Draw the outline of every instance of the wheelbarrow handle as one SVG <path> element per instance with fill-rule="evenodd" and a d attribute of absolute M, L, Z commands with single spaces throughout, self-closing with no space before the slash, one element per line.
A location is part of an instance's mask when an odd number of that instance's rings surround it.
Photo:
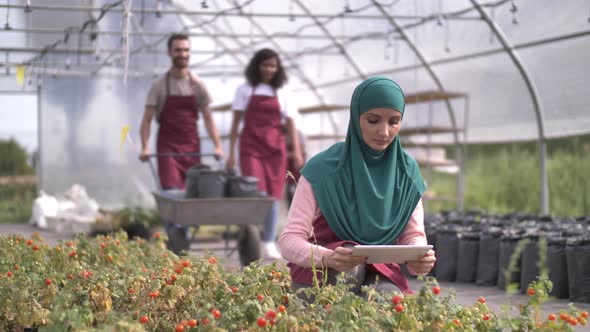
<path fill-rule="evenodd" d="M 217 154 L 211 153 L 187 152 L 189 153 L 157 153 L 147 154 L 146 157 L 151 158 L 175 157 L 188 157 L 186 156 L 193 157 L 213 157 L 217 158 L 218 156 Z"/>

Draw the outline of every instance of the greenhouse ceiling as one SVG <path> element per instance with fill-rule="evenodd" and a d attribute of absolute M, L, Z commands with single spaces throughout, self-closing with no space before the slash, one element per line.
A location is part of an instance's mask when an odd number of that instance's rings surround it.
<path fill-rule="evenodd" d="M 184 31 L 192 38 L 191 68 L 205 79 L 222 80 L 242 77 L 245 64 L 256 49 L 269 46 L 280 52 L 291 78 L 292 87 L 303 96 L 303 106 L 346 104 L 352 87 L 365 77 L 376 75 L 388 75 L 399 81 L 407 92 L 450 91 L 469 96 L 471 141 L 525 140 L 581 134 L 590 131 L 590 120 L 584 107 L 590 101 L 585 88 L 585 74 L 589 67 L 590 3 L 584 0 L 572 1 L 531 0 L 527 1 L 453 1 L 433 0 L 411 1 L 352 1 L 256 0 L 234 1 L 211 0 L 193 1 L 136 0 L 118 1 L 76 1 L 9 0 L 0 2 L 0 12 L 5 19 L 0 50 L 3 54 L 4 75 L 14 77 L 19 66 L 25 65 L 28 84 L 42 77 L 120 77 L 124 79 L 156 76 L 166 70 L 169 64 L 164 44 L 170 33 Z M 460 108 L 444 100 L 444 109 Z"/>
<path fill-rule="evenodd" d="M 407 118 L 411 124 L 453 129 L 430 132 L 437 143 L 537 141 L 542 162 L 545 158 L 545 139 L 590 133 L 590 119 L 587 75 L 590 71 L 590 3 L 586 0 L 557 1 L 547 0 L 404 0 L 342 0 L 334 1 L 292 0 L 131 0 L 117 1 L 83 0 L 0 0 L 0 22 L 1 90 L 35 90 L 42 85 L 44 90 L 62 80 L 73 79 L 120 82 L 129 90 L 162 74 L 170 65 L 165 43 L 170 33 L 183 32 L 190 35 L 192 45 L 190 66 L 209 86 L 218 110 L 226 108 L 250 58 L 257 49 L 269 47 L 278 51 L 288 72 L 290 87 L 297 96 L 302 115 L 320 112 L 329 113 L 332 135 L 341 135 L 344 130 L 332 113 L 346 108 L 354 87 L 367 76 L 382 75 L 394 78 L 413 99 Z M 15 89 L 15 75 L 20 82 Z"/>

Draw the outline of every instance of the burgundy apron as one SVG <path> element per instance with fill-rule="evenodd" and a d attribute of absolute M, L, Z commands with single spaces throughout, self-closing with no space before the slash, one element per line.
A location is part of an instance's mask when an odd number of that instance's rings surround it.
<path fill-rule="evenodd" d="M 254 176 L 259 179 L 258 189 L 279 200 L 283 197 L 286 171 L 286 154 L 285 137 L 282 131 L 280 105 L 276 93 L 272 96 L 255 95 L 252 93 L 245 111 L 244 124 L 240 139 L 240 163 L 242 175 L 247 176 Z"/>
<path fill-rule="evenodd" d="M 340 240 L 330 227 L 322 213 L 313 224 L 313 229 L 315 236 L 315 241 L 313 235 L 307 240 L 311 243 L 320 245 L 332 250 L 346 243 L 358 244 L 352 241 L 344 241 Z M 404 294 L 412 294 L 407 278 L 403 274 L 398 264 L 386 264 L 380 263 L 378 264 L 367 264 L 366 269 L 369 271 L 377 272 L 387 278 L 399 288 Z M 292 281 L 303 284 L 312 285 L 313 279 L 313 272 L 311 268 L 305 268 L 291 263 L 286 264 L 290 269 Z M 318 274 L 317 277 L 320 282 L 323 278 L 323 273 L 320 265 L 316 270 Z"/>
<path fill-rule="evenodd" d="M 159 128 L 157 138 L 157 150 L 158 154 L 171 153 L 189 153 L 200 152 L 200 140 L 198 134 L 197 119 L 198 121 L 198 110 L 197 99 L 195 93 L 187 96 L 177 95 L 170 95 L 169 86 L 169 72 L 166 75 L 166 95 L 164 104 L 159 119 Z M 190 167 L 196 164 L 200 164 L 200 157 L 162 157 L 158 159 L 158 170 L 162 189 L 169 189 L 173 188 L 184 189 L 186 172 Z M 190 81 L 194 88 L 194 82 Z"/>

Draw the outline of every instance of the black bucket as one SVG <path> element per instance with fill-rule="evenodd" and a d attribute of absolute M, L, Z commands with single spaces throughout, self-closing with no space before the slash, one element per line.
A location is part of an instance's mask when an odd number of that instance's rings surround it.
<path fill-rule="evenodd" d="M 225 193 L 226 179 L 226 175 L 225 171 L 219 170 L 204 169 L 199 171 L 198 188 L 198 198 L 219 198 L 224 197 Z"/>
<path fill-rule="evenodd" d="M 476 284 L 482 286 L 496 286 L 499 269 L 500 245 L 500 238 L 502 234 L 502 229 L 498 227 L 489 227 L 482 230 L 480 237 L 478 255 L 477 271 L 476 280 Z"/>
<path fill-rule="evenodd" d="M 258 185 L 259 179 L 253 176 L 240 176 L 232 175 L 227 178 L 227 184 L 226 191 L 227 197 L 258 197 Z"/>
<path fill-rule="evenodd" d="M 202 171 L 210 169 L 208 165 L 197 165 L 190 168 L 189 169 L 186 174 L 186 181 L 185 198 L 199 198 L 199 178 Z"/>

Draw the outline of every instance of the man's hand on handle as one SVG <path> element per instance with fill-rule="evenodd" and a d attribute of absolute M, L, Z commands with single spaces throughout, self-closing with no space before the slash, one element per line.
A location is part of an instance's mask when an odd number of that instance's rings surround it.
<path fill-rule="evenodd" d="M 214 150 L 215 158 L 217 160 L 223 160 L 224 156 L 224 152 L 222 146 L 218 147 Z"/>
<path fill-rule="evenodd" d="M 141 154 L 140 152 L 139 158 L 142 162 L 146 162 L 149 158 L 148 155 L 149 157 L 150 152 L 149 148 L 145 147 L 147 148 L 142 149 Z"/>

